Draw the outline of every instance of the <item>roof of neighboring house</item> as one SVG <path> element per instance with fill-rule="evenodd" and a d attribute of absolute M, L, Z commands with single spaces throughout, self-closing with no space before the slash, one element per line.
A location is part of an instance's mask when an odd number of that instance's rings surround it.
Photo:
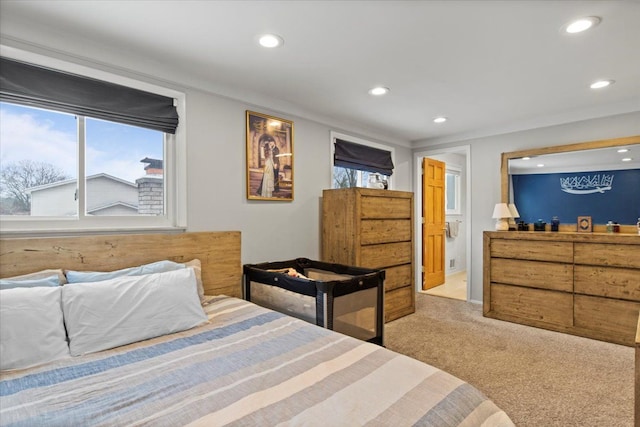
<path fill-rule="evenodd" d="M 162 169 L 163 167 L 163 162 L 162 160 L 145 157 L 145 158 L 140 161 L 141 163 L 145 163 L 149 164 L 143 168 L 146 170 L 150 168 L 153 169 Z"/>
<path fill-rule="evenodd" d="M 113 202 L 115 203 L 104 204 L 106 205 L 97 206 L 93 208 L 88 210 L 87 213 L 91 214 L 102 210 L 118 206 L 122 206 L 137 211 L 138 207 L 139 206 L 131 204 L 124 202 Z"/>
<path fill-rule="evenodd" d="M 55 182 L 32 187 L 25 190 L 26 193 L 29 193 L 55 187 L 69 184 L 73 183 L 77 181 L 77 179 L 73 178 L 72 179 L 64 180 Z M 136 184 L 114 176 L 104 173 L 98 173 L 87 177 L 87 181 L 92 180 L 99 178 L 105 178 L 110 179 L 117 182 L 137 188 Z"/>

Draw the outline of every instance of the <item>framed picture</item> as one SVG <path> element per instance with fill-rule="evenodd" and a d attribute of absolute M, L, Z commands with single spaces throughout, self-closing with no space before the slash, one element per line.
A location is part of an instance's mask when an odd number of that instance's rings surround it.
<path fill-rule="evenodd" d="M 592 232 L 592 218 L 589 216 L 579 216 L 577 219 L 577 231 L 580 232 Z"/>
<path fill-rule="evenodd" d="M 246 145 L 247 199 L 281 201 L 292 201 L 294 196 L 294 189 L 293 122 L 275 117 L 246 110 Z"/>

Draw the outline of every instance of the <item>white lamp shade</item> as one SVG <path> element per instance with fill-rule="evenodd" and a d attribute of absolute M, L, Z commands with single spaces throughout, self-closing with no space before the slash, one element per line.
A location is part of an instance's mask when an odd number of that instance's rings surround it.
<path fill-rule="evenodd" d="M 495 205 L 492 218 L 496 219 L 495 229 L 498 231 L 508 231 L 509 227 L 508 219 L 512 218 L 512 215 L 507 204 L 505 203 L 499 203 Z"/>
<path fill-rule="evenodd" d="M 510 210 L 509 209 L 508 205 L 505 203 L 499 203 L 495 205 L 493 213 L 492 218 L 496 219 L 511 218 L 513 217 Z"/>
<path fill-rule="evenodd" d="M 512 218 L 519 218 L 520 216 L 520 215 L 515 205 L 515 204 L 512 203 L 508 205 L 508 207 Z"/>

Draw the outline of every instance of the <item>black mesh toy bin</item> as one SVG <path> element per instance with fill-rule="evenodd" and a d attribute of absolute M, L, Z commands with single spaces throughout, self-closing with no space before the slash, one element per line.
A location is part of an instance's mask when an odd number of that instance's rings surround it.
<path fill-rule="evenodd" d="M 293 260 L 244 265 L 244 298 L 257 304 L 356 338 L 383 345 L 383 303 L 385 271 L 310 260 L 305 258 L 298 258 Z"/>

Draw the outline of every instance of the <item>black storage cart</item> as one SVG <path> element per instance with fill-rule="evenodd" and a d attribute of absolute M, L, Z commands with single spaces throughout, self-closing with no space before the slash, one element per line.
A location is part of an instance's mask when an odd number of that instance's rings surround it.
<path fill-rule="evenodd" d="M 245 299 L 267 308 L 272 309 L 356 338 L 382 345 L 384 324 L 383 304 L 385 271 L 310 260 L 305 258 L 298 258 L 293 260 L 244 265 L 243 270 L 244 276 L 243 291 Z M 289 274 L 303 275 L 298 278 Z"/>

